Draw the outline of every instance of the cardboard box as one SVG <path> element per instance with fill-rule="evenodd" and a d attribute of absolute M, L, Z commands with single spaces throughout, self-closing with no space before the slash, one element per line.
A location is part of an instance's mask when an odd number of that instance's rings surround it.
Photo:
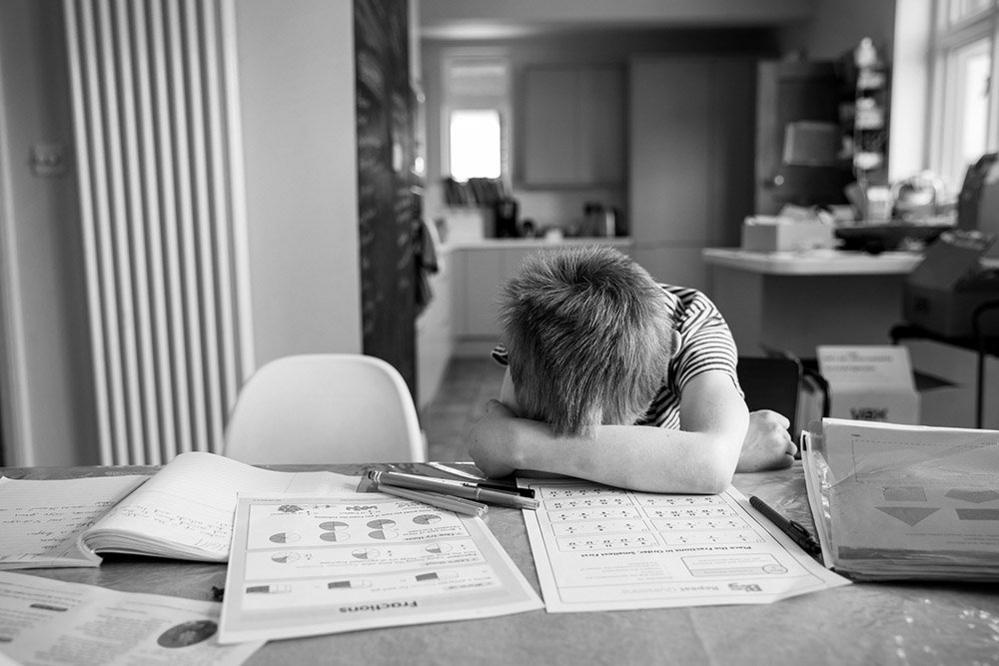
<path fill-rule="evenodd" d="M 946 232 L 927 248 L 923 260 L 907 277 L 903 292 L 903 315 L 907 321 L 942 336 L 955 337 L 971 336 L 973 332 L 973 313 L 978 306 L 990 302 L 999 302 L 999 270 L 982 268 L 980 261 L 981 255 L 992 245 L 993 237 L 972 232 Z M 980 318 L 981 332 L 986 335 L 999 335 L 999 309 L 990 312 Z"/>
<path fill-rule="evenodd" d="M 836 242 L 832 225 L 817 220 L 800 221 L 768 216 L 750 216 L 745 219 L 742 230 L 742 249 L 763 252 L 788 251 L 801 251 L 834 247 Z"/>
<path fill-rule="evenodd" d="M 818 346 L 817 351 L 819 370 L 828 383 L 830 399 L 830 416 L 839 418 L 919 425 L 920 399 L 915 387 L 908 350 L 905 346 Z"/>

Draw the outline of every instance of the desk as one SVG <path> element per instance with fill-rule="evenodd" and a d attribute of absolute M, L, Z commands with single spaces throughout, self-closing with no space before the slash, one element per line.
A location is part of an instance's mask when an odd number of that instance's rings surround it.
<path fill-rule="evenodd" d="M 781 665 L 816 664 L 999 664 L 999 590 L 996 586 L 912 584 L 857 584 L 763 606 L 732 606 L 549 615 L 542 610 L 497 618 L 375 630 L 271 642 L 251 657 L 248 664 L 476 664 L 538 664 L 576 666 L 583 664 Z M 27 570 L 23 573 L 108 587 L 123 591 L 159 593 L 208 600 L 212 586 L 224 584 L 225 565 L 109 556 L 99 568 Z M 800 465 L 788 471 L 737 476 L 735 484 L 743 493 L 758 495 L 794 519 L 810 526 Z M 515 510 L 492 507 L 485 521 L 536 590 L 540 590 L 522 516 Z M 150 468 L 0 469 L 3 474 L 15 478 L 60 478 L 117 473 L 150 473 Z M 281 470 L 328 469 L 343 473 L 358 473 L 360 466 L 276 466 Z"/>
<path fill-rule="evenodd" d="M 703 252 L 704 261 L 711 267 L 708 293 L 728 322 L 740 352 L 746 355 L 758 354 L 763 347 L 788 351 L 802 359 L 816 356 L 815 347 L 820 344 L 858 345 L 888 343 L 888 331 L 902 316 L 902 288 L 906 276 L 921 260 L 920 253 L 888 252 L 876 256 L 864 253 L 823 250 L 801 253 L 785 252 L 763 253 L 731 248 L 705 248 Z"/>

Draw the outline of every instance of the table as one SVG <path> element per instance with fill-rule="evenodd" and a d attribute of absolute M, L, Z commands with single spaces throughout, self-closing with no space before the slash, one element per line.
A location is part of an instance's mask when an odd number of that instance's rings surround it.
<path fill-rule="evenodd" d="M 779 665 L 784 664 L 999 664 L 999 586 L 975 584 L 880 583 L 857 584 L 761 606 L 731 606 L 548 615 L 542 610 L 497 618 L 384 629 L 270 642 L 250 658 L 248 664 L 476 664 L 538 664 L 576 666 L 583 664 Z M 213 585 L 224 585 L 225 565 L 108 555 L 100 568 L 27 570 L 23 573 L 135 592 L 151 592 L 208 600 Z M 747 495 L 756 494 L 789 517 L 811 527 L 800 463 L 786 471 L 736 475 L 735 486 Z M 524 523 L 519 511 L 493 506 L 485 521 L 536 590 L 540 592 Z M 151 473 L 154 467 L 85 468 L 0 468 L 0 473 L 13 478 L 63 478 L 88 475 Z M 281 471 L 327 469 L 342 473 L 359 473 L 359 465 L 307 466 L 273 466 Z"/>
<path fill-rule="evenodd" d="M 879 255 L 831 250 L 818 250 L 807 252 L 755 252 L 732 248 L 705 248 L 703 252 L 704 261 L 711 267 L 708 294 L 726 318 L 741 354 L 754 355 L 764 348 L 781 350 L 802 358 L 814 358 L 816 345 L 849 345 L 888 344 L 888 331 L 902 316 L 902 291 L 905 278 L 921 260 L 921 254 L 910 252 L 886 252 Z"/>

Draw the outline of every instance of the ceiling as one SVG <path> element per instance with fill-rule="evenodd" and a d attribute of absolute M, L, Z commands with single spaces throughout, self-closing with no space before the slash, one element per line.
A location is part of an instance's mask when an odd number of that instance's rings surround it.
<path fill-rule="evenodd" d="M 416 0 L 421 37 L 425 39 L 452 40 L 504 39 L 560 32 L 601 29 L 739 27 L 779 27 L 806 20 L 813 16 L 817 0 Z"/>

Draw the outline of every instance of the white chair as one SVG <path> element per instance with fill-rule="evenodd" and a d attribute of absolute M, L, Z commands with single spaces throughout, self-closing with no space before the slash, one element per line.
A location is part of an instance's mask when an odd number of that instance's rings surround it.
<path fill-rule="evenodd" d="M 415 406 L 406 384 L 396 369 L 382 359 L 356 354 L 310 354 L 279 358 L 261 367 L 242 388 L 225 431 L 224 455 L 244 462 L 258 464 L 309 464 L 379 462 L 418 462 L 426 460 L 426 451 Z"/>

